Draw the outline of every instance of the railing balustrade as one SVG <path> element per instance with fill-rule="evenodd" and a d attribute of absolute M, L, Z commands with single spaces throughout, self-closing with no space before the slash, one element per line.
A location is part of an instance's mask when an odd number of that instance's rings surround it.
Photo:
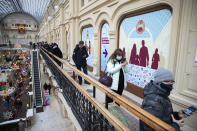
<path fill-rule="evenodd" d="M 51 71 L 54 75 L 59 85 L 63 90 L 63 93 L 66 100 L 67 100 L 71 107 L 76 117 L 84 130 L 114 130 L 115 127 L 118 130 L 129 130 L 126 126 L 121 123 L 117 118 L 110 114 L 106 108 L 95 100 L 92 96 L 87 93 L 75 80 L 68 75 L 68 73 L 55 63 L 52 59 L 53 58 L 57 59 L 63 63 L 63 65 L 71 69 L 76 73 L 82 77 L 84 79 L 89 82 L 93 85 L 93 87 L 98 89 L 111 98 L 122 107 L 139 118 L 141 120 L 151 127 L 157 131 L 175 131 L 175 129 L 166 123 L 134 104 L 125 98 L 119 95 L 100 83 L 89 76 L 78 70 L 67 62 L 61 59 L 49 52 L 42 48 L 40 49 L 41 53 Z"/>
<path fill-rule="evenodd" d="M 17 122 L 15 123 L 14 123 L 3 125 L 0 126 L 0 131 L 19 131 L 19 127 Z"/>
<path fill-rule="evenodd" d="M 106 109 L 99 103 L 90 95 L 77 83 L 60 67 L 42 50 L 40 51 L 47 65 L 51 71 L 59 86 L 63 89 L 63 93 L 64 97 L 67 101 L 73 112 L 75 116 L 79 122 L 81 126 L 84 131 L 114 131 L 115 129 L 127 131 L 129 130 L 126 126 L 121 123 L 117 118 L 110 114 L 110 112 Z"/>

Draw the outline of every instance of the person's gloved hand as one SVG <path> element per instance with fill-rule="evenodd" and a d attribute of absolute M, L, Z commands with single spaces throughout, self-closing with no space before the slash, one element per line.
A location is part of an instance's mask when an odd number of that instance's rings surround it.
<path fill-rule="evenodd" d="M 184 120 L 183 119 L 177 120 L 175 119 L 173 115 L 171 115 L 173 122 L 177 123 L 179 126 L 179 127 L 183 127 L 184 125 Z"/>

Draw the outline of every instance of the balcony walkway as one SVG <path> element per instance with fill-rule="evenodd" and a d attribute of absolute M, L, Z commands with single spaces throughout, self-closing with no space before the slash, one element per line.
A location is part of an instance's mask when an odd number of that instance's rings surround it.
<path fill-rule="evenodd" d="M 28 128 L 27 131 L 49 131 L 47 130 L 54 131 L 70 131 L 74 130 L 72 123 L 69 119 L 65 118 L 64 117 L 61 105 L 56 98 L 56 96 L 52 95 L 50 97 L 51 101 L 51 105 L 44 108 L 44 112 L 42 113 L 37 113 L 35 116 L 35 122 L 32 127 Z M 115 104 L 109 105 L 109 111 L 115 116 L 123 123 L 127 126 L 128 126 L 130 130 L 135 131 L 139 131 L 139 119 L 123 108 L 118 106 L 114 103 Z M 132 102 L 139 106 L 141 105 L 142 99 L 132 94 L 127 92 L 128 91 L 124 91 L 123 94 L 123 96 L 130 100 Z M 97 90 L 96 91 L 96 100 L 98 101 L 104 105 L 105 97 L 105 96 L 101 91 Z M 92 85 L 83 84 L 82 87 L 87 90 L 88 93 L 92 95 L 92 89 L 93 89 Z M 48 76 L 42 74 L 41 81 L 44 82 L 48 79 Z M 181 129 L 184 131 L 195 131 L 193 130 L 187 126 Z M 65 68 L 64 69 L 68 74 L 72 75 L 72 71 L 68 68 L 63 67 Z M 94 76 L 93 76 L 89 71 L 89 75 L 96 79 L 98 79 Z"/>
<path fill-rule="evenodd" d="M 36 113 L 35 114 L 35 123 L 32 124 L 32 127 L 30 127 L 26 130 L 29 131 L 74 131 L 73 126 L 71 120 L 68 119 L 70 118 L 65 118 L 63 114 L 63 110 L 61 106 L 61 105 L 56 97 L 53 93 L 50 96 L 50 105 L 44 107 L 44 112 Z M 42 72 L 41 73 L 41 81 L 43 85 L 44 83 L 44 82 L 48 80 L 48 76 Z"/>
<path fill-rule="evenodd" d="M 64 118 L 63 114 L 61 113 L 63 112 L 58 101 L 55 96 L 52 95 L 51 97 L 50 95 L 51 105 L 44 108 L 44 112 L 36 113 L 35 116 L 35 122 L 32 127 L 28 128 L 27 131 L 74 131 L 73 128 L 71 121 L 67 118 Z"/>

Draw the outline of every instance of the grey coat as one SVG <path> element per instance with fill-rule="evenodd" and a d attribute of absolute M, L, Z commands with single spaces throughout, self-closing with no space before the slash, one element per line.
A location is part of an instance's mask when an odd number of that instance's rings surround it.
<path fill-rule="evenodd" d="M 168 97 L 170 94 L 170 92 L 168 92 L 155 83 L 156 82 L 151 81 L 147 86 L 146 85 L 143 91 L 144 97 L 144 98 L 141 109 L 142 108 L 153 115 L 157 117 L 168 124 L 175 128 L 178 131 L 180 130 L 180 128 L 178 124 L 173 122 L 171 116 L 171 114 L 173 114 L 175 118 L 175 119 L 179 120 L 178 114 L 177 112 L 173 112 L 172 105 L 170 100 Z M 141 121 L 140 122 L 140 131 L 152 131 L 154 130 L 147 125 Z"/>

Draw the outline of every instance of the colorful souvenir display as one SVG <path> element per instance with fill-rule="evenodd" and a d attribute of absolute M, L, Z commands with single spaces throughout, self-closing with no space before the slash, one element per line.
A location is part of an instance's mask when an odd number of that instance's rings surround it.
<path fill-rule="evenodd" d="M 24 81 L 27 81 L 28 77 L 27 79 L 26 77 L 30 71 L 30 68 L 31 56 L 29 51 L 22 50 L 24 51 L 18 51 L 14 54 L 11 55 L 10 52 L 6 52 L 9 53 L 10 57 L 12 57 L 12 62 L 10 63 L 6 63 L 6 65 L 4 61 L 4 63 L 0 63 L 0 72 L 9 72 L 16 71 L 20 70 L 20 71 L 17 76 L 18 76 L 15 83 L 13 87 L 10 87 L 8 83 L 8 81 L 6 81 L 2 78 L 5 81 L 0 81 L 0 97 L 1 95 L 3 96 L 12 94 L 18 87 L 18 85 Z M 9 74 L 5 74 L 3 75 L 7 75 Z M 16 58 L 18 57 L 19 59 Z M 5 54 L 4 56 L 6 56 Z"/>
<path fill-rule="evenodd" d="M 27 105 L 27 103 L 28 99 L 24 99 L 25 97 L 27 98 L 26 90 L 28 85 L 29 85 L 30 79 L 31 66 L 30 64 L 31 60 L 31 56 L 29 51 L 23 51 L 19 50 L 21 51 L 15 51 L 3 52 L 6 53 L 0 56 L 3 58 L 0 62 L 0 113 L 1 111 L 3 115 L 4 116 L 0 118 L 0 122 L 13 119 L 18 119 L 17 115 L 18 116 L 22 117 L 21 116 L 25 113 L 23 112 L 22 114 L 18 115 L 16 114 L 21 112 L 19 111 L 21 110 L 26 110 L 27 107 L 22 105 Z M 9 59 L 9 63 L 7 60 L 3 60 L 8 53 L 11 59 Z M 32 91 L 32 89 L 29 90 Z"/>

